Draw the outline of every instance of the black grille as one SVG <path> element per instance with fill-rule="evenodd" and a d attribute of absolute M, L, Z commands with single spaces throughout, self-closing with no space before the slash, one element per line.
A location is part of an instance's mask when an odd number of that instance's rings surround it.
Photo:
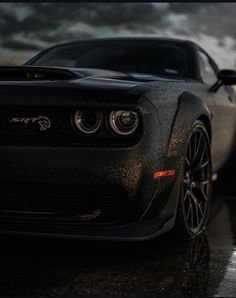
<path fill-rule="evenodd" d="M 44 144 L 51 143 L 55 144 L 62 143 L 78 143 L 80 140 L 79 136 L 72 126 L 72 118 L 76 111 L 76 109 L 65 107 L 6 107 L 2 106 L 0 109 L 0 144 L 21 144 L 25 145 L 30 144 Z"/>
<path fill-rule="evenodd" d="M 67 185 L 68 186 L 54 185 L 28 185 L 21 184 L 17 185 L 0 185 L 0 211 L 2 215 L 33 216 L 41 217 L 40 216 L 53 218 L 58 217 L 65 217 L 76 220 L 83 221 L 110 222 L 118 221 L 122 217 L 127 194 L 122 189 L 115 187 L 88 187 L 84 186 L 82 187 Z"/>

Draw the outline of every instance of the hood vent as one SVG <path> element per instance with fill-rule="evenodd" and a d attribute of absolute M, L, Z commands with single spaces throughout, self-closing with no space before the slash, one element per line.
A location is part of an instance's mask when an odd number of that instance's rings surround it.
<path fill-rule="evenodd" d="M 0 81 L 30 81 L 51 80 L 67 80 L 75 78 L 78 78 L 78 75 L 70 70 L 57 68 L 39 67 L 27 67 L 23 66 L 15 67 L 8 66 L 10 67 L 0 67 Z"/>

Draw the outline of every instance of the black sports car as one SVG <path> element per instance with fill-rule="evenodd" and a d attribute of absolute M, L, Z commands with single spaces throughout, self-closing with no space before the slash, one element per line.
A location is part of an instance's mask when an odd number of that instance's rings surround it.
<path fill-rule="evenodd" d="M 224 164 L 232 152 L 236 129 L 236 97 L 231 85 L 236 83 L 236 72 L 232 70 L 219 70 L 215 62 L 206 52 L 193 42 L 180 40 L 153 38 L 119 38 L 82 41 L 55 46 L 42 52 L 21 67 L 0 67 L 0 76 L 0 229 L 1 233 L 17 233 L 80 238 L 138 240 L 153 238 L 173 228 L 179 237 L 191 238 L 201 233 L 206 225 L 211 197 L 212 177 Z"/>

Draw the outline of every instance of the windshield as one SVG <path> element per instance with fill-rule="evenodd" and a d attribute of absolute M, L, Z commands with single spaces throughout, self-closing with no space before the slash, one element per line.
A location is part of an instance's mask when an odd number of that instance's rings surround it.
<path fill-rule="evenodd" d="M 186 77 L 188 76 L 189 65 L 187 51 L 185 48 L 170 42 L 152 41 L 102 41 L 84 42 L 58 46 L 47 51 L 30 63 L 31 65 L 42 66 L 51 66 L 77 68 L 96 68 L 105 69 L 123 72 L 140 73 L 156 75 L 170 75 Z"/>

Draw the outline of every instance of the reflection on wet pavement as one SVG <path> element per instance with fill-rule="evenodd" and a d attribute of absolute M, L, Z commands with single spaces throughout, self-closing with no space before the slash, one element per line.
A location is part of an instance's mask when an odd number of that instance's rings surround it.
<path fill-rule="evenodd" d="M 236 250 L 235 246 L 236 232 L 236 196 L 234 197 L 218 197 L 214 202 L 212 208 L 212 214 L 206 234 L 193 241 L 176 244 L 172 238 L 165 236 L 156 240 L 142 243 L 90 242 L 80 241 L 14 237 L 2 237 L 1 247 L 0 274 L 0 296 L 6 297 L 150 297 L 179 296 L 183 297 L 226 296 L 231 297 L 236 296 Z"/>
<path fill-rule="evenodd" d="M 184 297 L 192 296 L 193 289 L 197 289 L 197 293 L 202 296 L 208 290 L 209 270 L 209 249 L 207 240 L 204 236 L 188 244 L 175 246 L 170 242 L 161 244 L 156 242 L 143 245 L 111 244 L 107 243 L 96 245 L 89 243 L 85 245 L 69 243 L 67 247 L 61 247 L 62 243 L 45 242 L 41 252 L 37 248 L 37 243 L 22 244 L 16 248 L 11 247 L 11 254 L 8 250 L 9 257 L 1 260 L 1 295 L 5 296 L 64 297 L 86 297 L 90 296 L 109 297 L 115 297 L 119 296 L 130 297 L 154 297 L 160 295 L 180 294 Z"/>

